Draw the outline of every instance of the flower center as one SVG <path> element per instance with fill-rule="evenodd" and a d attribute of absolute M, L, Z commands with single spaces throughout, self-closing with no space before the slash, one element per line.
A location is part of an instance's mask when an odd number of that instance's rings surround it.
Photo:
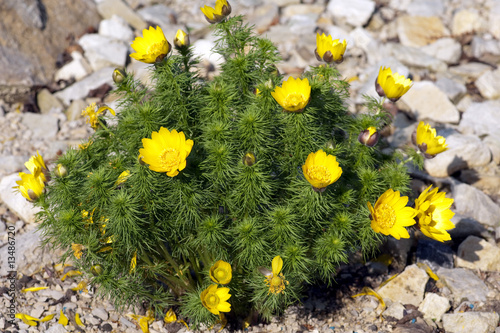
<path fill-rule="evenodd" d="M 286 96 L 283 103 L 285 105 L 288 107 L 296 107 L 303 102 L 304 102 L 305 99 L 303 95 L 298 93 L 291 93 Z"/>
<path fill-rule="evenodd" d="M 214 293 L 210 294 L 208 294 L 205 300 L 207 304 L 208 307 L 212 307 L 212 308 L 216 307 L 219 303 L 219 297 Z"/>
<path fill-rule="evenodd" d="M 226 278 L 227 274 L 226 270 L 218 268 L 215 271 L 215 275 L 218 280 L 222 280 Z"/>
<path fill-rule="evenodd" d="M 382 205 L 378 207 L 375 213 L 375 219 L 379 225 L 383 228 L 392 228 L 396 221 L 396 216 L 395 211 L 392 206 L 391 206 L 387 204 L 382 204 Z"/>
<path fill-rule="evenodd" d="M 177 168 L 180 163 L 180 158 L 178 150 L 174 148 L 165 148 L 160 155 L 160 163 L 162 167 L 166 170 L 172 170 L 176 168 Z"/>
<path fill-rule="evenodd" d="M 323 183 L 327 183 L 329 182 L 331 178 L 331 174 L 327 167 L 320 165 L 314 165 L 309 168 L 308 172 L 310 177 L 318 181 Z"/>

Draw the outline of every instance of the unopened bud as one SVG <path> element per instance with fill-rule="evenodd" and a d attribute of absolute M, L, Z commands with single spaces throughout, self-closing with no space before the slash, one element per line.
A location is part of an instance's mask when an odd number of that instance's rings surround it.
<path fill-rule="evenodd" d="M 67 169 L 62 164 L 58 164 L 56 167 L 55 171 L 54 171 L 56 176 L 60 178 L 65 177 L 67 174 Z"/>
<path fill-rule="evenodd" d="M 176 34 L 174 40 L 174 46 L 178 49 L 186 48 L 190 46 L 190 39 L 188 34 L 183 31 L 184 30 L 179 29 Z"/>
<path fill-rule="evenodd" d="M 256 161 L 255 156 L 253 153 L 247 152 L 243 158 L 243 162 L 246 166 L 250 166 L 254 165 Z"/>
<path fill-rule="evenodd" d="M 91 267 L 91 272 L 94 276 L 98 276 L 102 274 L 103 273 L 103 269 L 101 265 L 98 264 Z"/>
<path fill-rule="evenodd" d="M 273 81 L 270 79 L 266 81 L 265 86 L 269 89 L 274 89 L 275 87 Z"/>
<path fill-rule="evenodd" d="M 335 144 L 333 140 L 329 140 L 326 144 L 326 148 L 329 149 L 333 150 L 335 148 Z"/>
<path fill-rule="evenodd" d="M 369 147 L 372 147 L 376 145 L 379 139 L 380 135 L 377 131 L 375 127 L 369 127 L 369 128 L 361 132 L 358 137 L 358 141 L 363 144 Z"/>
<path fill-rule="evenodd" d="M 28 195 L 30 199 L 28 200 L 32 202 L 33 202 L 37 200 L 39 197 L 32 189 L 28 189 L 27 192 Z"/>
<path fill-rule="evenodd" d="M 147 164 L 143 161 L 144 155 L 143 157 L 140 153 L 138 156 L 138 160 L 141 165 L 145 165 Z"/>
<path fill-rule="evenodd" d="M 386 96 L 384 91 L 383 89 L 378 82 L 378 76 L 375 81 L 375 88 L 377 93 L 380 97 L 384 97 Z"/>
<path fill-rule="evenodd" d="M 123 82 L 126 77 L 126 73 L 123 69 L 119 68 L 115 68 L 112 75 L 113 81 L 117 84 L 119 84 Z"/>

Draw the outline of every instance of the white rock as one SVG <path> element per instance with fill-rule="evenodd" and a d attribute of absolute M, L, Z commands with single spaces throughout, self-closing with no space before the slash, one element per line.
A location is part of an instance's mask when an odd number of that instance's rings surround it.
<path fill-rule="evenodd" d="M 437 122 L 448 123 L 458 123 L 460 117 L 458 111 L 448 98 L 433 82 L 427 81 L 423 81 L 419 82 L 415 82 L 406 94 L 401 97 L 402 101 L 408 105 L 418 120 L 429 119 Z"/>
<path fill-rule="evenodd" d="M 481 103 L 472 103 L 470 107 L 465 112 L 462 117 L 459 127 L 459 130 L 464 133 L 470 134 L 474 134 L 478 136 L 488 134 L 492 136 L 500 137 L 500 100 L 495 101 L 489 101 Z"/>
<path fill-rule="evenodd" d="M 495 39 L 485 39 L 478 36 L 474 36 L 471 43 L 471 50 L 474 57 L 479 59 L 486 55 L 492 55 L 498 58 L 500 55 L 500 41 Z"/>
<path fill-rule="evenodd" d="M 465 312 L 463 313 L 443 314 L 443 327 L 446 332 L 461 333 L 489 333 L 494 332 L 496 327 L 498 326 L 499 318 L 499 314 L 494 312 Z"/>
<path fill-rule="evenodd" d="M 300 0 L 267 0 L 267 2 L 276 4 L 277 5 L 280 7 L 282 7 L 295 4 L 300 4 Z"/>
<path fill-rule="evenodd" d="M 165 28 L 170 25 L 176 23 L 176 17 L 175 19 L 176 13 L 172 8 L 167 6 L 163 4 L 155 4 L 157 5 L 149 6 L 145 7 L 137 11 L 137 12 L 141 17 L 144 21 L 153 23 L 155 25 L 159 25 L 166 34 Z"/>
<path fill-rule="evenodd" d="M 449 33 L 439 17 L 434 16 L 430 17 L 414 16 L 399 16 L 397 19 L 397 33 L 401 44 L 405 46 L 418 47 L 429 44 L 440 38 L 447 36 Z"/>
<path fill-rule="evenodd" d="M 470 62 L 456 66 L 450 66 L 448 69 L 450 73 L 459 76 L 468 81 L 474 80 L 484 73 L 492 68 L 491 66 L 482 63 L 474 62 Z"/>
<path fill-rule="evenodd" d="M 488 146 L 480 140 L 477 136 L 471 135 L 464 135 L 457 133 L 444 132 L 444 133 L 439 132 L 438 135 L 444 136 L 449 149 L 435 156 L 434 158 L 425 160 L 424 165 L 425 169 L 431 176 L 438 177 L 446 177 L 460 170 L 487 165 L 491 160 L 491 152 Z"/>
<path fill-rule="evenodd" d="M 500 2 L 496 1 L 490 10 L 489 13 L 488 31 L 497 39 L 500 39 Z"/>
<path fill-rule="evenodd" d="M 97 34 L 87 34 L 82 36 L 78 42 L 84 50 L 86 59 L 87 59 L 94 71 L 110 66 L 116 66 L 121 67 L 125 66 L 126 60 L 127 60 L 128 46 L 124 43 L 120 41 L 114 40 L 108 37 Z"/>
<path fill-rule="evenodd" d="M 476 80 L 475 84 L 478 89 L 483 97 L 487 99 L 495 99 L 500 98 L 500 68 L 488 71 L 483 74 Z"/>
<path fill-rule="evenodd" d="M 449 310 L 451 306 L 449 300 L 445 297 L 440 296 L 434 293 L 426 293 L 425 297 L 423 301 L 419 306 L 418 310 L 423 313 L 424 317 L 432 320 L 435 322 L 441 321 L 441 317 Z"/>
<path fill-rule="evenodd" d="M 500 164 L 500 134 L 499 136 L 495 136 L 487 135 L 483 140 L 483 141 L 489 148 L 491 152 L 493 161 L 497 164 Z"/>
<path fill-rule="evenodd" d="M 461 267 L 468 268 L 473 270 L 492 271 L 500 272 L 500 248 L 492 244 L 481 238 L 474 236 L 469 236 L 466 240 L 461 243 L 457 251 L 457 258 L 456 263 L 457 267 Z"/>
<path fill-rule="evenodd" d="M 482 29 L 482 22 L 483 20 L 477 10 L 471 9 L 464 9 L 455 13 L 453 17 L 451 30 L 453 35 L 456 36 L 471 32 L 480 32 Z"/>
<path fill-rule="evenodd" d="M 54 324 L 52 324 L 52 326 L 44 332 L 47 333 L 66 333 L 67 331 L 62 324 L 56 323 Z"/>
<path fill-rule="evenodd" d="M 73 60 L 63 66 L 56 72 L 54 77 L 55 81 L 63 80 L 68 81 L 73 79 L 80 80 L 92 72 L 92 68 L 85 58 L 78 52 L 75 51 L 71 53 Z"/>
<path fill-rule="evenodd" d="M 370 18 L 375 8 L 375 2 L 371 0 L 332 0 L 328 3 L 327 10 L 328 12 L 335 20 L 344 21 L 353 26 L 362 26 L 366 24 Z"/>
<path fill-rule="evenodd" d="M 32 138 L 48 140 L 56 137 L 57 133 L 59 129 L 59 122 L 58 118 L 54 116 L 49 114 L 45 115 L 43 114 L 29 113 L 24 113 L 22 118 L 22 122 L 26 127 L 32 131 Z"/>
<path fill-rule="evenodd" d="M 61 291 L 56 290 L 52 289 L 46 289 L 38 291 L 38 295 L 40 296 L 47 297 L 54 299 L 54 300 L 58 300 L 65 296 L 65 294 Z"/>
<path fill-rule="evenodd" d="M 48 89 L 44 88 L 44 89 L 40 90 L 37 95 L 37 104 L 42 114 L 57 113 L 61 112 L 63 108 L 63 106 L 61 102 L 54 96 L 52 94 Z"/>
<path fill-rule="evenodd" d="M 134 34 L 132 30 L 124 19 L 116 15 L 112 15 L 110 19 L 106 19 L 101 21 L 99 25 L 99 34 L 103 36 L 122 41 L 129 42 L 134 39 Z"/>
<path fill-rule="evenodd" d="M 279 8 L 276 4 L 271 3 L 256 7 L 253 13 L 248 17 L 248 22 L 254 25 L 257 33 L 262 33 L 266 31 L 274 24 L 279 23 Z"/>
<path fill-rule="evenodd" d="M 147 27 L 146 22 L 125 3 L 121 0 L 103 0 L 97 2 L 97 9 L 99 13 L 102 17 L 106 19 L 110 19 L 114 15 L 121 17 L 126 21 L 133 27 L 139 31 L 141 31 Z"/>
<path fill-rule="evenodd" d="M 115 67 L 107 67 L 99 70 L 95 72 L 81 80 L 66 88 L 54 94 L 57 97 L 62 100 L 65 105 L 69 105 L 72 100 L 79 99 L 84 99 L 88 95 L 89 91 L 98 87 L 105 83 L 113 85 L 112 74 Z"/>
<path fill-rule="evenodd" d="M 105 309 L 101 308 L 94 308 L 92 311 L 92 315 L 97 317 L 103 320 L 104 321 L 108 320 L 109 315 L 107 311 Z"/>
<path fill-rule="evenodd" d="M 438 88 L 445 93 L 452 102 L 456 103 L 461 100 L 464 95 L 466 94 L 467 90 L 465 85 L 459 81 L 448 78 L 449 77 L 442 76 L 437 79 L 435 83 Z"/>
<path fill-rule="evenodd" d="M 459 42 L 452 38 L 441 38 L 436 41 L 428 45 L 422 47 L 421 50 L 425 53 L 435 58 L 443 61 L 449 64 L 453 64 L 458 62 L 461 56 L 462 52 L 462 48 Z"/>
<path fill-rule="evenodd" d="M 456 213 L 471 217 L 481 223 L 494 227 L 498 226 L 500 222 L 500 207 L 489 197 L 481 191 L 472 186 L 465 184 L 457 184 L 452 187 L 455 209 Z"/>
<path fill-rule="evenodd" d="M 351 31 L 350 35 L 354 42 L 354 46 L 358 47 L 365 51 L 366 53 L 370 52 L 374 49 L 377 44 L 377 41 L 373 38 L 372 34 L 361 27 L 358 27 Z"/>
<path fill-rule="evenodd" d="M 193 52 L 196 57 L 200 57 L 202 60 L 206 60 L 215 65 L 220 65 L 224 61 L 221 55 L 213 52 L 213 48 L 215 47 L 215 43 L 211 41 L 205 39 L 201 39 L 196 41 L 193 45 Z"/>
<path fill-rule="evenodd" d="M 399 320 L 403 318 L 405 313 L 405 307 L 399 302 L 392 302 L 382 314 L 385 318 L 390 317 L 397 318 L 395 319 Z"/>
<path fill-rule="evenodd" d="M 429 278 L 426 272 L 415 265 L 410 265 L 405 268 L 405 270 L 378 290 L 378 294 L 385 299 L 389 299 L 395 302 L 399 302 L 403 304 L 411 304 L 417 306 L 420 304 L 424 296 L 425 286 Z"/>
<path fill-rule="evenodd" d="M 453 301 L 455 306 L 459 305 L 462 301 L 467 300 L 473 302 L 485 302 L 490 291 L 489 290 L 485 283 L 469 270 L 458 268 L 449 269 L 445 268 L 440 268 L 435 272 L 442 281 L 450 290 L 453 296 Z M 444 320 L 444 314 L 443 319 Z"/>
<path fill-rule="evenodd" d="M 444 12 L 444 5 L 442 0 L 414 0 L 407 6 L 406 10 L 410 15 L 415 16 L 421 16 L 425 17 L 434 16 L 441 16 Z"/>
<path fill-rule="evenodd" d="M 447 65 L 443 61 L 433 57 L 425 53 L 418 48 L 414 47 L 405 46 L 400 44 L 394 43 L 386 43 L 385 47 L 388 49 L 390 54 L 397 59 L 402 63 L 408 66 L 413 67 L 425 68 L 435 72 L 443 72 L 447 70 Z"/>

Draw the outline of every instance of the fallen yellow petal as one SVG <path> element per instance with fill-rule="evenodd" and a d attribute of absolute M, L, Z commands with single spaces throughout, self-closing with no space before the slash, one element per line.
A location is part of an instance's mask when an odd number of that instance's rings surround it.
<path fill-rule="evenodd" d="M 20 291 L 24 293 L 27 292 L 36 292 L 36 291 L 48 289 L 48 287 L 32 287 L 28 288 L 25 288 Z"/>
<path fill-rule="evenodd" d="M 104 252 L 109 251 L 107 250 L 112 250 L 112 247 L 111 246 L 107 246 L 103 248 L 98 251 L 97 252 L 97 253 Z"/>
<path fill-rule="evenodd" d="M 76 313 L 75 316 L 75 321 L 77 325 L 85 327 L 85 326 L 80 319 L 80 317 L 78 313 Z"/>
<path fill-rule="evenodd" d="M 436 281 L 440 280 L 439 279 L 439 278 L 432 270 L 427 264 L 423 263 L 417 263 L 417 266 L 422 269 L 424 269 L 429 276 L 430 277 Z"/>
<path fill-rule="evenodd" d="M 66 267 L 72 266 L 69 264 L 56 264 L 55 266 L 54 264 L 54 269 L 59 272 L 64 270 L 65 266 Z"/>
<path fill-rule="evenodd" d="M 380 284 L 379 288 L 385 285 L 392 280 L 397 276 L 399 275 L 397 274 L 395 274 L 395 275 L 391 277 L 385 281 Z"/>
<path fill-rule="evenodd" d="M 76 286 L 78 287 L 72 288 L 70 289 L 74 291 L 78 291 L 82 290 L 84 292 L 88 293 L 87 285 L 86 281 L 83 281 L 83 280 Z"/>
<path fill-rule="evenodd" d="M 61 279 L 61 281 L 66 281 L 64 280 L 68 277 L 71 277 L 78 276 L 82 274 L 80 271 L 72 270 L 68 271 L 66 274 L 65 273 Z"/>
<path fill-rule="evenodd" d="M 149 318 L 147 317 L 141 317 L 139 321 L 139 325 L 143 333 L 149 333 Z"/>
<path fill-rule="evenodd" d="M 167 323 L 171 323 L 177 321 L 177 317 L 175 313 L 171 307 L 167 312 L 164 318 L 164 321 Z"/>
<path fill-rule="evenodd" d="M 37 323 L 38 319 L 22 313 L 18 313 L 14 316 L 19 319 L 20 319 L 26 324 L 30 326 L 37 326 Z"/>
<path fill-rule="evenodd" d="M 137 259 L 137 254 L 135 251 L 134 254 L 131 260 L 130 266 L 129 273 L 130 274 L 135 271 Z"/>
<path fill-rule="evenodd" d="M 55 316 L 55 314 L 51 314 L 44 317 L 45 318 L 40 319 L 40 322 L 45 322 L 50 320 L 54 318 Z"/>
<path fill-rule="evenodd" d="M 69 321 L 67 317 L 64 314 L 62 310 L 60 310 L 60 317 L 58 321 L 58 323 L 63 325 L 64 326 L 68 325 Z"/>
<path fill-rule="evenodd" d="M 181 323 L 185 325 L 188 330 L 189 330 L 189 326 L 187 324 L 184 320 L 181 319 L 176 322 Z"/>
<path fill-rule="evenodd" d="M 379 301 L 380 305 L 380 307 L 381 305 L 384 310 L 386 306 L 384 301 L 382 297 L 376 292 L 372 289 L 368 287 L 364 287 L 361 293 L 351 296 L 353 298 L 361 296 L 375 296 Z"/>

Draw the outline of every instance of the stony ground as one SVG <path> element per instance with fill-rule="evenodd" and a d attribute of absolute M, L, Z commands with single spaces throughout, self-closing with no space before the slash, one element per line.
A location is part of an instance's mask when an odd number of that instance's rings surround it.
<path fill-rule="evenodd" d="M 337 68 L 351 84 L 352 96 L 348 106 L 352 112 L 364 112 L 362 94 L 375 95 L 373 85 L 380 66 L 389 66 L 399 73 L 413 78 L 415 84 L 399 102 L 386 108 L 394 115 L 394 125 L 384 132 L 392 150 L 408 146 L 410 135 L 420 120 L 430 122 L 447 140 L 449 150 L 426 162 L 424 172 L 412 171 L 415 196 L 432 183 L 447 191 L 454 201 L 456 228 L 451 232 L 453 241 L 448 244 L 435 243 L 418 234 L 406 241 L 389 240 L 381 249 L 382 259 L 365 262 L 356 253 L 348 265 L 340 267 L 335 285 L 310 287 L 302 304 L 289 308 L 283 316 L 264 324 L 254 319 L 244 331 L 257 332 L 499 332 L 500 290 L 500 71 L 500 1 L 496 0 L 230 0 L 234 14 L 244 14 L 257 31 L 277 43 L 284 60 L 278 67 L 281 73 L 298 75 L 317 62 L 313 54 L 316 31 L 349 41 L 345 61 Z M 78 278 L 60 279 L 72 266 L 57 267 L 59 252 L 45 251 L 38 247 L 40 238 L 33 220 L 33 209 L 25 200 L 11 191 L 26 160 L 37 150 L 50 161 L 70 146 L 75 146 L 92 133 L 79 114 L 90 102 L 104 102 L 114 107 L 114 96 L 107 95 L 112 85 L 111 74 L 114 67 L 125 66 L 148 84 L 148 72 L 145 65 L 129 59 L 130 43 L 148 24 L 160 25 L 171 42 L 178 28 L 189 29 L 196 52 L 202 59 L 204 73 L 209 77 L 216 74 L 219 59 L 210 52 L 214 39 L 196 1 L 114 0 L 87 0 L 75 5 L 68 2 L 68 12 L 62 11 L 56 0 L 43 1 L 44 6 L 33 7 L 28 0 L 7 1 L 5 22 L 12 21 L 12 33 L 0 40 L 1 67 L 0 100 L 0 294 L 6 310 L 11 302 L 10 288 L 16 289 L 16 311 L 40 318 L 55 313 L 55 318 L 31 327 L 17 320 L 15 326 L 9 325 L 9 310 L 0 311 L 0 331 L 5 332 L 140 332 L 136 321 L 117 311 L 108 301 L 97 298 L 93 289 L 86 292 L 70 290 L 77 287 Z M 17 275 L 12 286 L 8 278 L 8 232 L 15 228 Z M 166 324 L 159 318 L 150 327 L 150 332 L 183 332 L 187 329 L 180 323 Z M 385 307 L 373 296 L 351 297 L 364 291 L 369 286 L 384 298 Z M 78 15 L 79 31 L 62 37 L 61 32 L 76 29 L 71 16 Z M 62 308 L 71 322 L 66 326 L 57 323 Z M 21 293 L 22 288 L 46 286 L 45 290 Z M 57 56 L 47 56 L 43 53 L 55 46 L 59 47 Z M 232 324 L 222 331 L 242 331 L 241 325 Z M 16 41 L 15 54 L 5 47 L 8 41 Z M 31 43 L 25 32 L 33 32 L 39 43 Z M 75 314 L 80 315 L 85 327 L 76 327 Z M 38 45 L 46 46 L 44 52 L 28 49 Z"/>

